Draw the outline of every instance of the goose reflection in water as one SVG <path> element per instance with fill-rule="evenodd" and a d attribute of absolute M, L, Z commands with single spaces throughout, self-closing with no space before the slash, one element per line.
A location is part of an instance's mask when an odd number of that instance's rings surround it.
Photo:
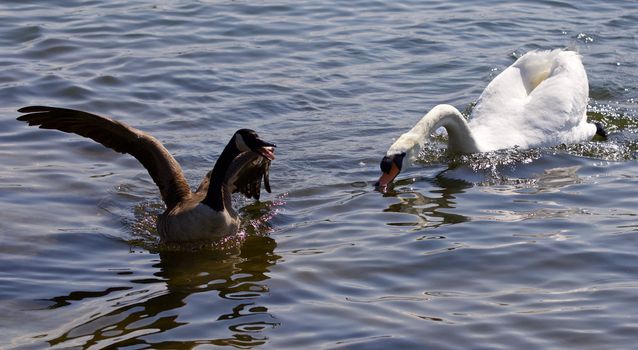
<path fill-rule="evenodd" d="M 50 299 L 55 303 L 50 308 L 64 307 L 74 301 L 87 303 L 88 299 L 99 297 L 111 298 L 105 302 L 111 307 L 99 310 L 80 323 L 66 326 L 61 333 L 48 340 L 51 346 L 68 346 L 80 342 L 87 347 L 97 346 L 118 348 L 138 345 L 155 348 L 170 348 L 176 346 L 175 334 L 190 334 L 189 328 L 201 329 L 203 322 L 210 329 L 208 339 L 179 340 L 179 348 L 190 348 L 204 344 L 239 347 L 251 347 L 265 343 L 268 339 L 264 331 L 279 326 L 276 317 L 269 313 L 268 307 L 259 303 L 260 296 L 270 292 L 267 282 L 269 270 L 281 257 L 273 253 L 277 243 L 268 236 L 250 235 L 232 252 L 217 252 L 205 249 L 164 251 L 159 253 L 159 262 L 152 266 L 158 270 L 152 278 L 131 279 L 132 287 L 113 287 L 101 292 L 74 292 Z M 173 334 L 170 341 L 162 334 L 169 331 Z"/>

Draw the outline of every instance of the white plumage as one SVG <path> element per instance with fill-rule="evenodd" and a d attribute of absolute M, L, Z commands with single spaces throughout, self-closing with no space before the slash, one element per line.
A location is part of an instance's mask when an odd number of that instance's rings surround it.
<path fill-rule="evenodd" d="M 468 123 L 481 152 L 496 150 L 517 146 L 524 148 L 551 146 L 563 143 L 575 143 L 590 139 L 596 134 L 596 125 L 587 122 L 586 113 L 589 89 L 587 76 L 579 55 L 573 51 L 554 50 L 552 51 L 533 51 L 526 54 L 497 76 L 486 88 L 479 98 Z"/>
<path fill-rule="evenodd" d="M 458 110 L 448 105 L 437 105 L 417 123 L 412 130 L 402 135 L 389 149 L 388 155 L 404 152 L 425 142 L 428 136 L 439 127 L 445 127 L 448 133 L 450 151 L 458 153 L 484 152 L 513 147 L 529 148 L 579 142 L 592 138 L 596 132 L 596 125 L 587 122 L 586 111 L 589 90 L 587 76 L 580 57 L 576 52 L 557 49 L 552 51 L 532 51 L 524 55 L 490 82 L 479 98 L 467 123 Z"/>
<path fill-rule="evenodd" d="M 400 155 L 400 162 L 394 161 L 398 168 L 393 175 L 382 176 L 380 184 L 391 182 L 400 170 L 403 159 L 413 160 L 431 133 L 442 126 L 446 129 L 448 136 L 448 151 L 452 153 L 477 153 L 515 147 L 526 148 L 550 146 L 581 142 L 592 138 L 597 133 L 597 125 L 587 122 L 586 113 L 589 89 L 587 76 L 579 54 L 573 51 L 557 49 L 550 51 L 532 51 L 525 54 L 491 81 L 480 96 L 468 122 L 457 109 L 449 105 L 438 105 L 430 111 L 408 132 L 400 136 L 388 150 L 386 159 Z M 390 162 L 384 158 L 388 169 Z"/>

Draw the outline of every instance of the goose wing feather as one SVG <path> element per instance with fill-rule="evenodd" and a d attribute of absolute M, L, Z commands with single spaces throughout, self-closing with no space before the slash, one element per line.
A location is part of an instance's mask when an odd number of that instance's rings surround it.
<path fill-rule="evenodd" d="M 69 133 L 74 133 L 91 139 L 118 152 L 131 154 L 144 166 L 160 190 L 162 198 L 168 207 L 172 207 L 190 195 L 190 189 L 179 164 L 163 145 L 154 137 L 144 132 L 112 119 L 77 110 L 44 106 L 30 106 L 17 110 L 22 113 L 28 113 L 17 118 L 33 126 L 38 126 L 43 129 L 54 129 Z"/>

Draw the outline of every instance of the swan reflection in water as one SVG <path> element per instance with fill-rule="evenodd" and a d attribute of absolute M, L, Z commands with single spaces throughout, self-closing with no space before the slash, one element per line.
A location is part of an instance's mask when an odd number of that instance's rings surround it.
<path fill-rule="evenodd" d="M 262 233 L 249 234 L 223 250 L 207 249 L 167 249 L 158 253 L 159 261 L 152 266 L 156 271 L 151 278 L 130 279 L 131 286 L 118 286 L 109 288 L 101 292 L 72 292 L 67 295 L 50 298 L 55 303 L 48 308 L 61 308 L 75 301 L 90 303 L 91 298 L 103 298 L 98 304 L 108 304 L 77 324 L 64 326 L 64 331 L 47 340 L 51 346 L 65 346 L 81 344 L 84 348 L 107 345 L 116 348 L 136 346 L 159 348 L 171 348 L 179 344 L 179 348 L 190 348 L 204 344 L 238 347 L 251 347 L 265 343 L 268 339 L 264 332 L 279 325 L 276 317 L 269 313 L 268 307 L 259 303 L 261 296 L 270 292 L 267 282 L 269 269 L 282 257 L 275 255 L 276 241 Z M 167 339 L 163 334 L 170 331 L 172 335 Z"/>
<path fill-rule="evenodd" d="M 420 179 L 438 188 L 430 190 L 427 194 L 412 189 L 406 190 L 396 188 L 410 183 L 413 179 L 400 180 L 396 182 L 396 187 L 386 190 L 383 196 L 391 196 L 396 198 L 399 202 L 390 205 L 384 212 L 406 213 L 411 214 L 416 218 L 417 222 L 393 222 L 387 224 L 397 226 L 411 226 L 415 230 L 419 230 L 426 227 L 436 227 L 447 224 L 455 224 L 470 221 L 469 217 L 459 214 L 451 213 L 450 210 L 456 208 L 456 195 L 465 192 L 466 189 L 473 187 L 473 183 L 460 179 L 446 178 L 443 171 L 433 178 L 425 178 Z"/>
<path fill-rule="evenodd" d="M 542 169 L 531 165 L 532 174 L 528 173 L 530 169 L 521 169 L 502 158 L 490 159 L 493 164 L 489 167 L 478 169 L 473 166 L 456 163 L 451 163 L 449 167 L 431 178 L 410 178 L 397 181 L 396 186 L 384 189 L 384 196 L 397 198 L 398 202 L 388 206 L 383 212 L 390 212 L 411 214 L 417 221 L 389 222 L 388 225 L 412 227 L 415 232 L 426 228 L 434 228 L 448 224 L 456 224 L 474 220 L 515 221 L 527 218 L 552 217 L 561 216 L 580 211 L 580 208 L 558 208 L 554 206 L 547 208 L 543 205 L 531 211 L 523 204 L 527 202 L 526 196 L 541 193 L 552 193 L 564 191 L 566 187 L 579 184 L 585 181 L 578 173 L 580 165 Z M 512 206 L 509 210 L 471 207 L 463 207 L 462 203 L 456 203 L 458 197 L 474 186 L 480 186 L 480 191 L 509 197 L 505 201 L 512 201 Z M 435 187 L 429 190 L 405 188 L 412 183 L 426 183 Z M 521 172 L 529 176 L 520 177 L 516 175 Z M 456 210 L 462 213 L 474 213 L 469 215 L 451 212 Z M 475 158 L 491 158 L 492 154 Z M 543 155 L 539 152 L 538 159 Z M 527 166 L 525 163 L 518 166 Z M 515 209 L 521 206 L 521 210 Z"/>

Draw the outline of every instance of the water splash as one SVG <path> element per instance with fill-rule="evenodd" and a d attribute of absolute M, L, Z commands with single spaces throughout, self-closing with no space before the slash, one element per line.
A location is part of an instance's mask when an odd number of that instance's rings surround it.
<path fill-rule="evenodd" d="M 579 33 L 576 37 L 577 40 L 584 43 L 588 44 L 594 42 L 595 39 L 593 35 L 585 33 Z"/>
<path fill-rule="evenodd" d="M 128 223 L 131 238 L 127 241 L 133 246 L 146 247 L 150 248 L 159 246 L 160 242 L 156 227 L 157 217 L 164 211 L 165 207 L 161 202 L 148 201 L 137 204 L 133 208 L 134 219 Z"/>
<path fill-rule="evenodd" d="M 279 195 L 272 201 L 255 202 L 246 204 L 247 200 L 238 196 L 235 201 L 237 206 L 242 206 L 238 211 L 242 219 L 241 225 L 238 233 L 215 241 L 208 242 L 180 243 L 161 243 L 156 227 L 157 217 L 164 211 L 165 207 L 162 203 L 151 201 L 139 203 L 133 207 L 134 219 L 124 224 L 129 227 L 131 238 L 127 240 L 133 249 L 137 247 L 156 252 L 163 251 L 183 251 L 207 249 L 217 251 L 233 251 L 243 243 L 247 236 L 263 236 L 271 233 L 273 229 L 269 222 L 280 212 L 279 208 L 286 203 L 287 192 Z"/>
<path fill-rule="evenodd" d="M 286 199 L 289 193 L 284 193 L 276 196 L 274 200 L 272 201 L 255 202 L 241 208 L 239 212 L 242 218 L 242 224 L 239 232 L 246 235 L 265 235 L 270 233 L 274 230 L 270 223 L 275 216 L 280 213 L 282 206 L 286 204 Z"/>

